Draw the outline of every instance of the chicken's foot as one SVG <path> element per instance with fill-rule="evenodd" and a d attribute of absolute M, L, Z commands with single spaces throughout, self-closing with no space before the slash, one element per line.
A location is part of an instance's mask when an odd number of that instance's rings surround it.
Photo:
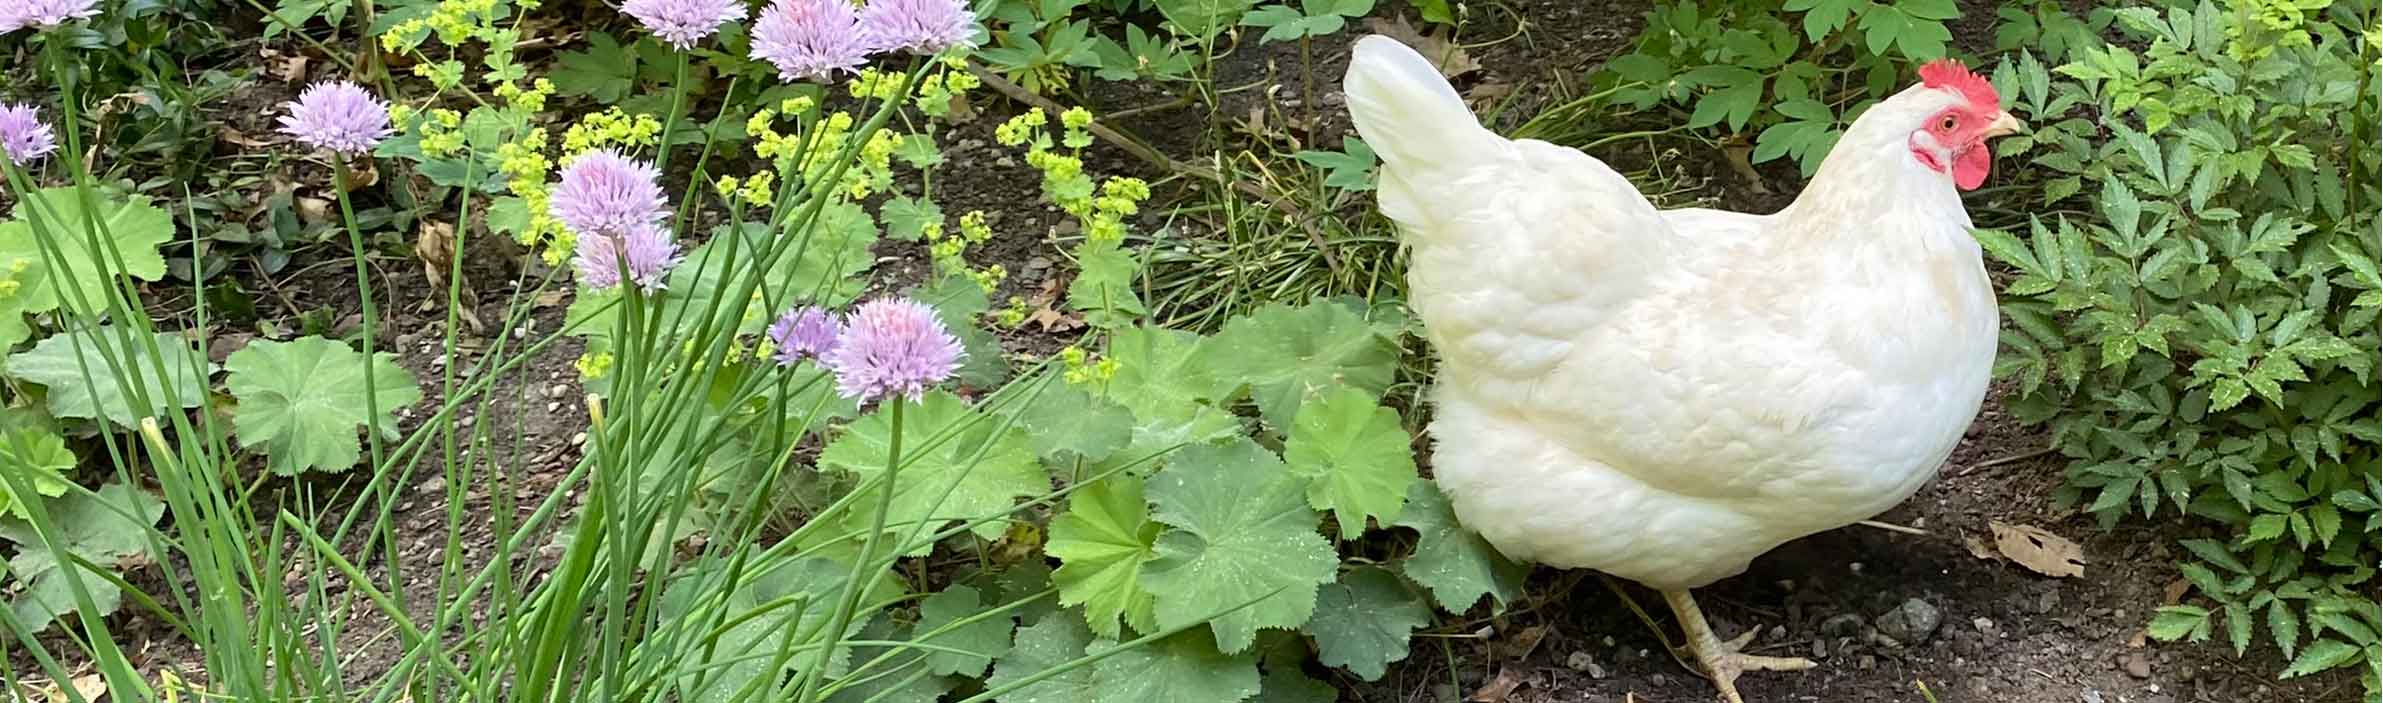
<path fill-rule="evenodd" d="M 1742 650 L 1760 629 L 1755 629 L 1725 643 L 1715 635 L 1689 592 L 1665 590 L 1662 594 L 1677 616 L 1686 636 L 1685 648 L 1697 661 L 1702 671 L 1716 686 L 1727 703 L 1745 703 L 1733 684 L 1740 674 L 1750 671 L 1796 671 L 1814 668 L 1815 663 L 1803 658 L 1761 656 L 1745 654 Z"/>

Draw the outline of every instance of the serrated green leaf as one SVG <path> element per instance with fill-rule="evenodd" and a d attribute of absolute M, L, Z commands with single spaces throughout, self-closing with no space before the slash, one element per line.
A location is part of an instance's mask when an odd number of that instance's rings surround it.
<path fill-rule="evenodd" d="M 900 241 L 918 241 L 929 226 L 940 228 L 944 225 L 944 214 L 940 205 L 928 198 L 914 198 L 904 195 L 895 195 L 887 198 L 880 207 L 879 218 L 885 225 L 885 233 L 888 238 Z"/>
<path fill-rule="evenodd" d="M 2291 678 L 2312 674 L 2347 665 L 2356 660 L 2362 650 L 2358 647 L 2332 639 L 2319 639 L 2310 643 L 2281 674 L 2279 678 Z"/>
<path fill-rule="evenodd" d="M 1250 647 L 1259 628 L 1295 628 L 1307 622 L 1313 611 L 1317 587 L 1332 580 L 1339 559 L 1329 543 L 1315 530 L 1320 517 L 1307 506 L 1303 487 L 1271 452 L 1245 438 L 1224 444 L 1189 447 L 1177 453 L 1147 487 L 1155 519 L 1174 528 L 1161 534 L 1154 549 L 1158 557 L 1145 568 L 1143 586 L 1157 597 L 1156 612 L 1161 628 L 1176 627 L 1244 603 L 1256 604 L 1218 616 L 1210 625 L 1222 650 L 1237 653 Z"/>
<path fill-rule="evenodd" d="M 984 683 L 989 688 L 999 688 L 1059 666 L 1083 656 L 1094 638 L 1079 619 L 1068 617 L 1045 617 L 1031 626 L 1018 630 L 1013 647 L 996 662 L 992 675 Z M 1085 666 L 1070 670 L 996 697 L 997 703 L 1076 703 L 1095 700 L 1103 689 L 1094 666 Z"/>
<path fill-rule="evenodd" d="M 23 428 L 10 431 L 0 438 L 0 471 L 10 475 L 11 480 L 0 481 L 0 517 L 14 516 L 21 519 L 30 519 L 25 502 L 64 496 L 71 486 L 64 474 L 74 469 L 77 459 L 56 433 L 36 428 Z M 20 482 L 31 492 L 31 496 L 21 498 L 13 491 Z"/>
<path fill-rule="evenodd" d="M 1338 690 L 1329 684 L 1311 678 L 1296 669 L 1270 669 L 1262 678 L 1262 689 L 1249 703 L 1334 703 L 1338 698 Z"/>
<path fill-rule="evenodd" d="M 1135 281 L 1140 271 L 1140 263 L 1133 254 L 1115 246 L 1091 246 L 1079 251 L 1079 272 L 1068 288 L 1067 305 L 1083 314 L 1086 324 L 1103 329 L 1114 329 L 1133 324 L 1149 313 L 1147 308 L 1136 292 Z"/>
<path fill-rule="evenodd" d="M 1388 388 L 1397 367 L 1398 351 L 1373 331 L 1361 313 L 1333 301 L 1319 301 L 1296 307 L 1276 303 L 1227 323 L 1210 347 L 1216 373 L 1224 378 L 1245 379 L 1263 416 L 1276 427 L 1289 427 L 1299 406 L 1332 389 L 1344 386 L 1360 389 L 1375 399 Z"/>
<path fill-rule="evenodd" d="M 903 451 L 891 509 L 886 518 L 888 533 L 896 535 L 931 532 L 933 525 L 1008 511 L 1019 498 L 1048 492 L 1050 484 L 1021 432 L 970 408 L 966 402 L 946 392 L 936 390 L 902 412 Z M 821 452 L 819 466 L 852 473 L 865 480 L 884 471 L 893 433 L 890 404 L 856 421 Z M 870 524 L 879 499 L 866 496 L 848 513 L 856 525 Z M 1005 526 L 1001 521 L 987 521 L 972 531 L 987 540 L 998 538 Z"/>
<path fill-rule="evenodd" d="M 2270 603 L 2266 612 L 2271 637 L 2287 658 L 2292 657 L 2296 650 L 2300 628 L 2298 618 L 2284 600 L 2278 599 Z"/>
<path fill-rule="evenodd" d="M 1416 530 L 1419 536 L 1415 552 L 1400 563 L 1400 571 L 1411 580 L 1429 589 L 1442 608 L 1457 614 L 1471 610 L 1485 594 L 1492 598 L 1494 609 L 1502 609 L 1519 594 L 1526 569 L 1505 557 L 1478 535 L 1460 525 L 1448 500 L 1435 484 L 1420 481 L 1412 487 L 1406 509 L 1396 525 Z"/>
<path fill-rule="evenodd" d="M 1387 525 L 1398 518 L 1416 476 L 1410 437 L 1403 428 L 1396 411 L 1377 405 L 1372 394 L 1352 387 L 1342 387 L 1326 392 L 1321 399 L 1302 405 L 1284 447 L 1284 459 L 1292 472 L 1307 479 L 1307 497 L 1311 508 L 1333 512 L 1344 537 L 1353 538 L 1365 530 L 1368 517 Z"/>
<path fill-rule="evenodd" d="M 1009 616 L 998 616 L 959 626 L 940 635 L 928 634 L 988 609 L 994 604 L 984 603 L 976 589 L 963 585 L 953 585 L 928 597 L 920 603 L 920 619 L 914 630 L 919 636 L 918 641 L 947 649 L 929 650 L 925 656 L 927 669 L 937 674 L 958 675 L 972 678 L 982 676 L 994 659 L 1006 654 L 1012 646 L 1013 619 Z"/>
<path fill-rule="evenodd" d="M 728 585 L 729 560 L 713 556 L 681 566 L 664 589 L 658 607 L 661 622 L 735 622 L 717 637 L 716 646 L 687 648 L 675 670 L 686 672 L 678 677 L 681 700 L 726 703 L 741 688 L 758 678 L 776 676 L 820 665 L 835 603 L 844 596 L 852 571 L 843 563 L 821 557 L 780 558 L 744 563 L 738 584 Z M 882 571 L 867 587 L 860 600 L 864 612 L 872 612 L 903 596 L 898 579 Z M 824 658 L 825 675 L 836 675 L 850 665 L 851 646 L 841 646 Z M 771 659 L 750 656 L 756 651 L 775 651 L 778 647 L 797 648 L 782 673 L 771 671 Z M 856 617 L 847 628 L 846 638 L 860 631 L 869 623 Z"/>
<path fill-rule="evenodd" d="M 1154 545 L 1163 526 L 1149 520 L 1142 480 L 1122 473 L 1078 490 L 1070 499 L 1068 511 L 1052 520 L 1046 552 L 1062 562 L 1051 578 L 1060 589 L 1060 602 L 1067 606 L 1084 605 L 1085 617 L 1093 631 L 1111 639 L 1120 636 L 1119 618 L 1144 630 L 1155 624 L 1153 596 L 1141 586 L 1145 566 L 1155 557 Z"/>
<path fill-rule="evenodd" d="M 129 558 L 149 554 L 148 534 L 164 512 L 163 502 L 145 492 L 119 483 L 111 483 L 91 493 L 74 492 L 48 504 L 48 518 L 60 549 L 98 566 L 112 565 Z M 30 523 L 23 521 L 0 521 L 0 537 L 18 545 L 17 555 L 8 562 L 8 570 L 24 585 L 10 606 L 20 625 L 32 634 L 43 631 L 60 616 L 77 611 L 70 578 L 77 578 L 99 612 L 81 614 L 86 617 L 102 617 L 117 610 L 122 592 L 110 582 L 94 574 L 68 574 L 69 563 L 61 563 Z"/>
<path fill-rule="evenodd" d="M 215 369 L 186 339 L 172 333 L 158 333 L 152 338 L 159 354 L 152 356 L 138 333 L 125 334 L 106 324 L 97 328 L 54 335 L 39 342 L 33 349 L 8 356 L 6 367 L 9 376 L 48 387 L 48 405 L 52 416 L 71 418 L 105 418 L 123 427 L 136 427 L 141 417 L 158 416 L 174 408 L 197 408 L 207 397 L 205 378 Z M 110 364 L 99 343 L 103 338 L 121 364 Z M 148 402 L 139 406 L 126 390 L 145 391 Z M 120 369 L 128 381 L 137 378 L 138 384 L 120 384 L 115 372 Z"/>
<path fill-rule="evenodd" d="M 159 248 L 174 238 L 173 219 L 144 196 L 108 196 L 94 193 L 94 208 L 87 209 L 76 187 L 59 187 L 37 190 L 36 201 L 18 203 L 12 220 L 0 224 L 0 269 L 14 270 L 15 293 L 25 312 L 38 313 L 64 308 L 86 317 L 104 314 L 115 283 L 104 271 L 146 281 L 160 280 L 167 270 Z M 92 224 L 113 252 L 91 248 Z M 51 261 L 39 236 L 46 230 L 59 257 Z"/>
<path fill-rule="evenodd" d="M 1388 664 L 1407 658 L 1411 632 L 1431 624 L 1431 608 L 1409 591 L 1396 575 L 1380 568 L 1362 567 L 1344 571 L 1338 582 L 1321 588 L 1317 600 L 1317 612 L 1304 629 L 1313 635 L 1319 651 L 1319 661 L 1327 665 L 1342 667 L 1366 681 L 1380 680 Z"/>
<path fill-rule="evenodd" d="M 399 436 L 394 411 L 419 401 L 422 395 L 410 374 L 394 363 L 395 355 L 378 351 L 368 363 L 365 356 L 347 345 L 317 336 L 282 342 L 256 339 L 226 358 L 227 387 L 239 404 L 234 421 L 242 445 L 265 451 L 271 471 L 288 477 L 309 469 L 344 471 L 359 462 L 359 432 L 375 429 L 391 440 Z M 367 402 L 366 385 L 369 379 L 377 406 Z"/>
<path fill-rule="evenodd" d="M 1134 417 L 1130 410 L 1105 397 L 1093 395 L 1074 385 L 1054 381 L 1047 384 L 1033 400 L 1018 412 L 1017 423 L 1038 455 L 1058 466 L 1065 466 L 1072 462 L 1098 463 L 1126 446 L 1133 437 Z"/>
<path fill-rule="evenodd" d="M 1221 654 L 1206 631 L 1195 628 L 1102 660 L 1093 666 L 1102 685 L 1088 703 L 1151 703 L 1157 701 L 1172 703 L 1237 703 L 1258 693 L 1260 680 L 1255 661 L 1248 654 L 1236 655 Z M 1097 651 L 1113 646 L 1097 642 L 1087 649 Z"/>
<path fill-rule="evenodd" d="M 2211 615 L 2207 610 L 2192 606 L 2166 606 L 2158 609 L 2147 629 L 2150 637 L 2163 641 L 2174 641 L 2190 636 L 2196 641 L 2206 638 L 2209 630 L 2208 619 Z"/>

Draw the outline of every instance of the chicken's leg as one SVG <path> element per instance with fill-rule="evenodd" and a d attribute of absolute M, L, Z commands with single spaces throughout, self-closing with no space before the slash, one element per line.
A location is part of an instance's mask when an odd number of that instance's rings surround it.
<path fill-rule="evenodd" d="M 1715 635 L 1689 592 L 1665 590 L 1662 594 L 1677 616 L 1686 636 L 1686 647 L 1728 703 L 1744 703 L 1734 684 L 1737 677 L 1746 671 L 1797 671 L 1813 668 L 1816 664 L 1808 659 L 1759 656 L 1744 654 L 1741 650 L 1759 630 L 1751 630 L 1733 641 L 1723 642 Z"/>

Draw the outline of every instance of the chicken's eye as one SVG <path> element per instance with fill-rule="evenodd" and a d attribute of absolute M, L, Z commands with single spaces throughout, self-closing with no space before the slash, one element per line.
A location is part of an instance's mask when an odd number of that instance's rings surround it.
<path fill-rule="evenodd" d="M 1950 114 L 1946 114 L 1940 122 L 1939 129 L 1942 131 L 1950 131 L 1956 127 L 1957 121 L 1957 116 Z"/>

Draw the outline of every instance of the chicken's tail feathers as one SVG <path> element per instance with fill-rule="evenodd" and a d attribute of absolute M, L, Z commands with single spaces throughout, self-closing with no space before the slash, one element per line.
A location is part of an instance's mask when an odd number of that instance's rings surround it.
<path fill-rule="evenodd" d="M 1498 137 L 1482 127 L 1462 98 L 1427 59 L 1403 43 L 1376 34 L 1359 40 L 1343 85 L 1356 130 L 1390 170 L 1405 171 L 1409 176 L 1464 164 L 1481 155 Z"/>

